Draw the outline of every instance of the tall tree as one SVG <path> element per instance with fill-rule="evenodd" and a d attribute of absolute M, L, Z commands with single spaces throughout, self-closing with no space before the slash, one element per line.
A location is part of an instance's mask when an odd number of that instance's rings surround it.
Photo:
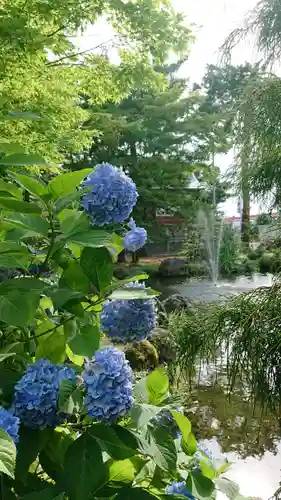
<path fill-rule="evenodd" d="M 184 23 L 183 17 L 173 10 L 169 2 L 165 2 L 165 8 L 160 0 L 140 0 L 124 2 L 120 0 L 51 0 L 43 1 L 39 0 L 0 0 L 0 34 L 1 38 L 0 59 L 0 89 L 1 93 L 0 114 L 4 115 L 11 111 L 31 111 L 42 117 L 35 121 L 26 122 L 4 121 L 1 128 L 1 137 L 10 141 L 17 141 L 28 150 L 37 151 L 44 154 L 49 160 L 61 160 L 67 152 L 81 151 L 89 145 L 91 137 L 99 132 L 86 130 L 83 125 L 88 116 L 87 111 L 80 106 L 82 93 L 86 93 L 93 103 L 100 104 L 108 100 L 118 101 L 130 92 L 133 88 L 152 87 L 162 85 L 163 77 L 154 71 L 153 64 L 160 64 L 171 50 L 186 52 L 190 37 L 190 30 Z M 79 52 L 71 40 L 78 30 L 83 32 L 88 23 L 93 24 L 101 18 L 106 18 L 114 33 L 110 42 L 118 51 L 120 60 L 118 64 L 111 63 L 108 54 L 108 46 L 97 47 L 92 54 Z"/>
<path fill-rule="evenodd" d="M 237 166 L 240 172 L 239 179 L 240 188 L 242 192 L 243 205 L 242 216 L 242 239 L 248 247 L 250 240 L 250 198 L 248 174 L 249 163 L 248 150 L 241 139 L 244 130 L 250 120 L 250 116 L 244 113 L 242 121 L 242 105 L 245 89 L 258 79 L 259 75 L 259 66 L 246 63 L 243 65 L 238 66 L 228 65 L 221 67 L 212 65 L 208 66 L 207 71 L 202 82 L 202 86 L 206 93 L 206 99 L 201 108 L 208 113 L 217 114 L 219 126 L 215 129 L 226 134 L 226 143 L 230 146 L 235 144 L 239 152 L 236 159 Z M 237 122 L 237 109 L 240 109 L 240 118 Z M 239 130 L 236 129 L 239 123 Z"/>
<path fill-rule="evenodd" d="M 162 90 L 148 90 L 135 91 L 118 105 L 108 102 L 102 106 L 88 104 L 91 116 L 87 125 L 102 131 L 102 135 L 93 141 L 91 148 L 82 161 L 74 157 L 71 168 L 81 168 L 90 162 L 96 163 L 106 161 L 121 165 L 128 171 L 136 183 L 140 196 L 137 211 L 134 215 L 148 225 L 154 222 L 156 211 L 180 212 L 186 216 L 192 216 L 196 206 L 193 199 L 197 196 L 188 190 L 189 175 L 195 171 L 202 180 L 208 177 L 208 165 L 210 135 L 212 131 L 212 123 L 206 119 L 205 113 L 200 113 L 200 106 L 204 98 L 198 91 L 190 91 L 185 80 L 177 77 L 177 71 L 182 61 L 177 64 L 156 68 L 161 74 L 165 74 L 168 86 Z M 198 203 L 201 198 L 197 192 Z"/>

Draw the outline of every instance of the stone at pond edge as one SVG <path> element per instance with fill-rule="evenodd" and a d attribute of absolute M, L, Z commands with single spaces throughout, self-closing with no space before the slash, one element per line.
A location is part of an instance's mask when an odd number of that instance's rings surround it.
<path fill-rule="evenodd" d="M 167 330 L 163 328 L 157 327 L 152 330 L 147 339 L 153 344 L 157 351 L 159 360 L 159 364 L 168 364 L 175 360 L 176 356 L 176 345 L 173 337 L 171 333 Z"/>
<path fill-rule="evenodd" d="M 140 370 L 153 369 L 159 364 L 159 360 L 156 348 L 147 340 L 140 341 L 135 341 L 125 346 L 124 351 L 126 358 L 129 362 L 132 369 L 138 371 Z"/>
<path fill-rule="evenodd" d="M 188 273 L 187 269 L 187 265 L 184 259 L 176 258 L 168 258 L 163 260 L 160 264 L 159 269 L 159 274 L 164 277 L 173 276 L 186 276 Z"/>
<path fill-rule="evenodd" d="M 190 300 L 190 299 L 179 294 L 173 294 L 165 299 L 162 303 L 164 307 L 167 314 L 174 312 L 174 311 L 189 310 L 192 308 L 192 304 Z"/>

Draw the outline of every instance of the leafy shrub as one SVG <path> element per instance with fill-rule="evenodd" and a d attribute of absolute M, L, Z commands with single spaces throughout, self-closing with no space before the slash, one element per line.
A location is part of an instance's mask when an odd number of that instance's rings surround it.
<path fill-rule="evenodd" d="M 0 206 L 2 210 L 0 250 L 0 267 L 21 270 L 16 276 L 7 276 L 0 284 L 0 317 L 1 335 L 0 402 L 2 406 L 0 418 L 0 451 L 1 493 L 3 498 L 22 499 L 87 500 L 91 499 L 138 500 L 160 499 L 174 481 L 185 482 L 188 494 L 200 498 L 214 498 L 216 489 L 224 488 L 219 476 L 229 467 L 207 459 L 198 447 L 188 419 L 177 411 L 179 401 L 170 396 L 168 375 L 159 368 L 134 386 L 132 371 L 123 353 L 112 347 L 100 348 L 100 317 L 104 302 L 134 301 L 140 305 L 152 299 L 155 293 L 146 287 L 123 286 L 147 277 L 142 275 L 122 280 L 113 278 L 113 264 L 122 248 L 122 237 L 117 235 L 111 225 L 128 217 L 137 197 L 132 181 L 112 167 L 108 169 L 112 182 L 92 169 L 59 175 L 46 184 L 39 179 L 12 170 L 7 181 L 1 180 Z M 169 410 L 182 437 L 176 441 L 165 428 L 152 419 L 164 409 Z M 35 275 L 29 272 L 30 265 L 42 265 L 52 272 L 47 278 L 38 266 Z M 17 155 L 17 164 L 30 164 L 31 156 Z M 3 157 L 0 161 L 4 166 L 14 164 L 15 158 Z M 30 192 L 30 202 L 23 201 L 23 190 Z M 18 443 L 16 434 L 18 418 L 21 422 Z M 5 412 L 7 408 L 15 417 L 9 420 Z M 79 209 L 82 196 L 86 214 Z M 121 330 L 123 318 L 120 307 L 119 325 Z M 125 197 L 126 189 L 130 189 L 130 196 Z"/>
<path fill-rule="evenodd" d="M 240 246 L 239 237 L 236 230 L 230 225 L 225 225 L 223 229 L 222 238 L 220 249 L 220 256 L 219 260 L 220 272 L 223 276 L 231 276 L 232 274 L 236 274 L 239 267 L 238 257 L 239 259 Z"/>

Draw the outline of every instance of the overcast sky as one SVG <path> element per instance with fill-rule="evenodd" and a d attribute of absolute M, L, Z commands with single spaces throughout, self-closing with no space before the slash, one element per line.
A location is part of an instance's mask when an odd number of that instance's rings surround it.
<path fill-rule="evenodd" d="M 173 4 L 177 10 L 183 12 L 186 16 L 186 23 L 194 25 L 193 29 L 196 39 L 192 47 L 189 59 L 183 66 L 179 75 L 189 78 L 191 82 L 199 82 L 204 74 L 206 65 L 211 63 L 218 64 L 219 54 L 219 48 L 223 43 L 228 34 L 236 27 L 243 25 L 243 20 L 248 11 L 256 5 L 257 0 L 173 0 Z M 92 26 L 85 32 L 83 36 L 76 39 L 76 42 L 82 50 L 88 49 L 108 40 L 113 35 L 104 22 L 100 22 L 98 25 Z M 248 42 L 243 42 L 234 50 L 232 64 L 242 64 L 247 61 L 250 62 L 257 60 L 257 54 L 253 46 L 253 41 L 249 40 Z M 225 172 L 232 162 L 234 155 L 230 152 L 229 154 L 220 156 L 216 161 L 222 172 Z M 224 210 L 227 216 L 237 215 L 237 200 L 233 199 L 228 201 L 224 206 Z M 258 213 L 260 210 L 259 206 L 253 203 L 251 207 L 251 214 Z"/>

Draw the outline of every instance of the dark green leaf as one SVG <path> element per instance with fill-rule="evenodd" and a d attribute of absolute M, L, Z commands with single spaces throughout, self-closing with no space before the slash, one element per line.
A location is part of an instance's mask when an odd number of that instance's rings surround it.
<path fill-rule="evenodd" d="M 16 474 L 17 479 L 24 483 L 25 483 L 30 465 L 33 463 L 41 451 L 45 446 L 48 440 L 51 436 L 53 431 L 51 429 L 39 430 L 31 429 L 27 427 L 21 426 L 20 431 L 19 438 L 19 442 L 17 446 Z"/>
<path fill-rule="evenodd" d="M 26 247 L 22 245 L 12 242 L 6 241 L 2 241 L 0 244 L 0 267 L 13 268 L 22 268 L 26 269 L 28 266 L 30 258 L 30 254 Z"/>
<path fill-rule="evenodd" d="M 0 206 L 1 206 L 8 210 L 15 210 L 16 212 L 23 213 L 29 213 L 40 214 L 41 210 L 39 206 L 34 203 L 30 203 L 14 199 L 14 198 L 0 196 Z"/>
<path fill-rule="evenodd" d="M 75 299 L 78 301 L 82 301 L 84 297 L 84 296 L 81 292 L 77 292 L 70 289 L 64 289 L 60 288 L 56 289 L 52 289 L 50 288 L 49 292 L 48 290 L 48 295 L 51 299 L 54 305 L 55 309 L 60 309 L 68 302 L 73 299 Z"/>
<path fill-rule="evenodd" d="M 83 231 L 89 231 L 90 229 L 89 223 L 89 219 L 84 212 L 79 211 L 74 209 L 65 209 L 60 213 L 59 217 L 58 217 L 60 221 L 61 231 L 69 236 L 70 234 L 75 233 L 79 233 Z"/>
<path fill-rule="evenodd" d="M 35 178 L 27 175 L 15 173 L 14 176 L 21 186 L 34 196 L 40 198 L 48 193 L 48 191 L 46 185 L 42 182 Z"/>
<path fill-rule="evenodd" d="M 20 189 L 14 184 L 10 182 L 7 182 L 2 179 L 0 179 L 0 192 L 2 197 L 4 193 L 8 193 L 8 194 L 13 196 L 13 197 L 21 200 L 22 198 L 22 190 Z"/>
<path fill-rule="evenodd" d="M 74 354 L 86 357 L 92 357 L 95 352 L 99 347 L 100 341 L 100 331 L 97 325 L 87 325 L 83 326 L 68 340 L 68 344 L 70 348 Z"/>
<path fill-rule="evenodd" d="M 90 228 L 88 230 L 67 234 L 64 235 L 65 240 L 73 243 L 77 243 L 81 245 L 90 247 L 94 248 L 98 247 L 105 246 L 110 243 L 111 239 L 111 234 L 104 230 L 98 230 Z"/>
<path fill-rule="evenodd" d="M 114 499 L 115 500 L 155 500 L 160 497 L 153 494 L 142 488 L 135 488 L 132 490 L 131 488 L 125 489 L 127 488 L 123 488 L 117 495 Z"/>
<path fill-rule="evenodd" d="M 143 452 L 151 457 L 156 465 L 162 469 L 172 474 L 176 471 L 177 455 L 175 445 L 173 438 L 166 429 L 159 427 L 158 428 L 148 429 L 148 440 L 146 445 L 144 440 L 140 441 L 140 445 L 142 446 Z"/>
<path fill-rule="evenodd" d="M 6 294 L 9 292 L 14 290 L 17 291 L 21 290 L 22 291 L 36 291 L 40 294 L 46 286 L 46 283 L 42 280 L 33 278 L 29 278 L 25 277 L 26 278 L 19 278 L 11 279 L 7 281 L 0 284 L 0 295 Z"/>
<path fill-rule="evenodd" d="M 131 410 L 131 417 L 133 422 L 137 428 L 141 428 L 147 425 L 149 421 L 157 415 L 162 409 L 161 407 L 154 406 L 150 404 L 140 403 L 134 403 Z"/>
<path fill-rule="evenodd" d="M 83 433 L 68 449 L 65 458 L 65 473 L 66 489 L 69 494 L 70 500 L 75 500 L 88 499 L 90 492 L 96 491 L 106 483 L 108 475 L 107 471 L 103 463 L 102 454 L 101 450 L 96 440 L 87 433 Z"/>
<path fill-rule="evenodd" d="M 126 429 L 116 425 L 114 427 L 101 423 L 92 425 L 89 429 L 90 435 L 96 439 L 102 450 L 107 452 L 113 459 L 119 460 L 123 460 L 131 457 L 137 454 L 137 448 L 138 444 L 135 436 Z"/>
<path fill-rule="evenodd" d="M 46 166 L 47 164 L 44 158 L 38 155 L 34 154 L 15 153 L 8 156 L 6 156 L 2 158 L 0 158 L 0 165 L 11 166 L 27 166 L 31 165 Z"/>
<path fill-rule="evenodd" d="M 80 260 L 80 265 L 84 273 L 99 292 L 103 292 L 108 285 L 110 285 L 113 275 L 113 264 L 112 259 L 107 249 L 103 247 L 101 248 L 95 248 L 85 247 L 82 252 Z"/>
<path fill-rule="evenodd" d="M 209 499 L 215 489 L 214 483 L 210 479 L 206 477 L 200 472 L 192 471 L 189 475 L 186 482 L 187 488 L 191 492 L 193 496 L 199 500 L 205 500 Z"/>
<path fill-rule="evenodd" d="M 54 178 L 49 184 L 49 189 L 52 193 L 55 200 L 62 196 L 66 196 L 71 194 L 80 184 L 84 178 L 88 176 L 92 171 L 92 169 L 85 169 L 72 172 L 62 174 Z"/>
<path fill-rule="evenodd" d="M 57 489 L 55 486 L 51 486 L 47 488 L 42 490 L 27 494 L 22 497 L 21 496 L 21 500 L 63 500 L 65 499 L 65 495 L 63 493 L 59 494 Z"/>
<path fill-rule="evenodd" d="M 13 357 L 17 354 L 13 352 L 9 352 L 7 353 L 0 353 L 0 363 L 11 357 Z"/>
<path fill-rule="evenodd" d="M 16 462 L 16 447 L 11 437 L 0 427 L 0 472 L 4 473 L 14 479 L 15 466 Z"/>
<path fill-rule="evenodd" d="M 48 237 L 49 223 L 44 219 L 38 215 L 17 213 L 10 213 L 5 216 L 5 220 L 17 227 L 24 229 L 26 229 L 32 233 Z"/>
<path fill-rule="evenodd" d="M 12 402 L 14 395 L 14 387 L 18 380 L 22 377 L 23 373 L 19 371 L 1 367 L 0 372 L 0 381 L 1 397 L 6 401 L 10 403 L 12 403 Z"/>
<path fill-rule="evenodd" d="M 149 275 L 144 273 L 145 274 L 141 274 L 130 277 L 123 280 L 117 280 L 115 281 L 110 285 L 106 287 L 106 293 L 111 292 L 117 289 L 126 284 L 128 284 L 132 282 L 141 281 L 149 278 Z"/>
<path fill-rule="evenodd" d="M 51 436 L 46 445 L 42 453 L 46 454 L 51 461 L 55 464 L 58 474 L 62 476 L 63 470 L 63 466 L 65 458 L 66 451 L 73 442 L 74 438 L 73 434 L 67 433 L 67 429 L 64 432 L 60 431 L 54 431 Z"/>
<path fill-rule="evenodd" d="M 158 368 L 149 374 L 146 378 L 146 388 L 150 403 L 156 406 L 161 404 L 162 402 L 167 396 L 169 389 L 169 379 L 167 374 L 163 368 Z"/>
<path fill-rule="evenodd" d="M 66 196 L 61 197 L 56 200 L 54 210 L 56 214 L 58 214 L 65 208 L 69 206 L 74 202 L 80 199 L 83 195 L 84 194 L 89 191 L 89 188 L 85 189 L 81 189 L 77 190 Z"/>
<path fill-rule="evenodd" d="M 37 308 L 39 306 L 40 294 L 36 291 L 24 292 L 23 294 L 21 290 L 7 290 L 7 295 L 3 295 L 3 288 L 0 286 L 0 320 L 10 325 L 19 326 L 27 326 L 25 325 L 34 321 Z"/>
<path fill-rule="evenodd" d="M 82 406 L 83 402 L 83 395 L 81 389 L 75 385 L 77 384 L 67 380 L 63 380 L 60 385 L 60 389 L 58 405 L 59 411 L 63 413 L 70 414 L 78 413 Z"/>
<path fill-rule="evenodd" d="M 70 262 L 67 268 L 63 273 L 60 279 L 59 284 L 61 288 L 69 288 L 74 291 L 80 292 L 86 294 L 90 291 L 90 284 L 87 278 L 83 272 L 78 262 L 73 260 L 74 261 Z"/>

